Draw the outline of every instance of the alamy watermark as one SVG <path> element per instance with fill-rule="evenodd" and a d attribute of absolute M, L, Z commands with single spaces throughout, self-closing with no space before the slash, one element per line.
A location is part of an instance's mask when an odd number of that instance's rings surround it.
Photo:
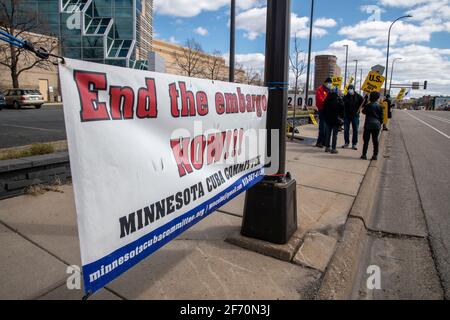
<path fill-rule="evenodd" d="M 71 265 L 66 268 L 66 273 L 70 275 L 69 276 L 66 281 L 66 285 L 69 290 L 81 290 L 81 270 L 79 266 L 75 265 Z"/>
<path fill-rule="evenodd" d="M 372 290 L 376 290 L 374 289 L 380 290 L 381 288 L 381 270 L 379 266 L 375 265 L 371 265 L 367 267 L 367 269 L 366 273 L 369 275 L 367 279 L 366 284 L 367 289 Z"/>

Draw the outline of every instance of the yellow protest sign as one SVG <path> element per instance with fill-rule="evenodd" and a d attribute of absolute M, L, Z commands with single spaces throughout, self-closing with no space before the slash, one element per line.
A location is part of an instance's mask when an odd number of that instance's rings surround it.
<path fill-rule="evenodd" d="M 311 120 L 314 125 L 318 125 L 317 121 L 314 115 L 315 114 L 310 113 L 309 115 Z"/>
<path fill-rule="evenodd" d="M 362 87 L 362 91 L 369 93 L 373 91 L 380 91 L 383 84 L 384 84 L 385 78 L 380 74 L 376 72 L 372 71 L 370 71 L 367 76 Z"/>
<path fill-rule="evenodd" d="M 406 90 L 406 88 L 401 88 L 400 92 L 398 94 L 396 99 L 399 101 L 403 100 Z"/>
<path fill-rule="evenodd" d="M 332 83 L 333 87 L 337 87 L 339 89 L 337 90 L 341 90 L 342 80 L 343 82 L 343 77 L 339 76 L 336 76 L 332 77 Z"/>
<path fill-rule="evenodd" d="M 344 95 L 347 95 L 348 90 L 348 86 L 353 83 L 354 79 L 353 75 L 352 77 L 351 75 L 349 82 L 345 87 L 344 91 Z"/>

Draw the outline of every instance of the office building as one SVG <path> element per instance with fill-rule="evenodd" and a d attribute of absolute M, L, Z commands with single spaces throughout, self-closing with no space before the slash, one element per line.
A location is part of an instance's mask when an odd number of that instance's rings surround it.
<path fill-rule="evenodd" d="M 21 16 L 33 17 L 37 19 L 36 24 L 37 28 L 33 32 L 52 35 L 59 39 L 61 55 L 66 57 L 139 69 L 147 69 L 148 63 L 148 58 L 152 45 L 152 28 L 153 0 L 24 0 L 17 3 L 18 9 L 25 13 Z"/>
<path fill-rule="evenodd" d="M 340 76 L 341 74 L 341 70 L 337 63 L 337 57 L 333 55 L 319 55 L 315 57 L 315 62 L 314 85 L 314 90 L 317 90 L 327 77 Z"/>

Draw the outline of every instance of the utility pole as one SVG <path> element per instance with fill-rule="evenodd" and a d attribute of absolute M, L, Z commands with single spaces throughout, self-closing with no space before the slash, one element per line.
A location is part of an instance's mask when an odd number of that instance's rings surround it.
<path fill-rule="evenodd" d="M 305 87 L 305 96 L 304 100 L 305 106 L 305 111 L 307 108 L 309 89 L 310 70 L 311 64 L 311 55 L 312 39 L 313 25 L 314 5 L 314 0 L 311 0 L 311 5 L 310 24 L 309 45 L 308 54 L 307 75 L 307 77 Z"/>
<path fill-rule="evenodd" d="M 348 55 L 348 45 L 344 45 L 344 46 L 346 49 L 346 55 L 345 66 L 344 81 L 344 88 L 345 88 L 347 81 L 347 71 Z"/>
<path fill-rule="evenodd" d="M 269 95 L 267 113 L 267 151 L 272 153 L 272 131 L 278 132 L 278 165 L 275 174 L 265 176 L 263 180 L 248 190 L 246 195 L 241 234 L 245 236 L 259 239 L 278 244 L 286 244 L 297 229 L 297 213 L 296 182 L 286 170 L 285 166 L 286 156 L 286 132 L 287 98 L 289 66 L 290 16 L 291 0 L 267 0 L 267 7 L 265 70 L 265 86 L 269 87 Z M 266 168 L 276 166 L 275 155 L 271 154 L 271 164 L 266 164 Z"/>
<path fill-rule="evenodd" d="M 357 82 L 358 78 L 357 74 L 358 66 L 358 61 L 357 59 L 353 60 L 356 62 L 355 69 L 354 77 L 355 79 L 355 85 L 354 83 L 355 91 L 356 91 Z"/>
<path fill-rule="evenodd" d="M 359 93 L 362 94 L 362 81 L 363 73 L 363 69 L 360 69 L 360 82 Z"/>
<path fill-rule="evenodd" d="M 398 20 L 406 18 L 410 18 L 413 16 L 411 15 L 406 15 L 398 18 L 392 22 L 389 28 L 388 34 L 387 49 L 386 63 L 385 70 L 385 86 L 384 95 L 388 94 L 387 93 L 387 88 L 388 70 L 389 58 L 390 44 L 390 40 L 391 30 L 393 26 Z"/>
<path fill-rule="evenodd" d="M 390 94 L 392 83 L 392 81 L 394 69 L 395 62 L 398 60 L 402 60 L 402 58 L 397 58 L 393 59 L 391 70 L 390 82 L 389 87 L 389 94 Z M 387 79 L 386 80 L 387 82 Z"/>
<path fill-rule="evenodd" d="M 231 0 L 230 24 L 230 46 L 229 67 L 229 82 L 234 82 L 235 72 L 235 10 L 236 0 Z"/>

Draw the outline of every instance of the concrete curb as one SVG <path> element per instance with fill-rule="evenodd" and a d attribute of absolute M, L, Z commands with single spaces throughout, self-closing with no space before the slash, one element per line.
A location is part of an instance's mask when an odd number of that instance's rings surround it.
<path fill-rule="evenodd" d="M 315 298 L 318 300 L 341 300 L 350 299 L 360 260 L 363 254 L 364 243 L 367 236 L 367 231 L 366 227 L 372 216 L 373 211 L 371 210 L 375 199 L 375 195 L 373 191 L 377 188 L 380 178 L 380 172 L 384 163 L 384 158 L 383 154 L 385 150 L 386 135 L 383 131 L 380 141 L 380 155 L 379 160 L 371 162 L 367 170 L 357 196 L 354 202 L 345 225 L 343 235 L 339 241 L 335 252 L 326 270 L 320 287 Z"/>
<path fill-rule="evenodd" d="M 51 184 L 57 181 L 64 183 L 71 177 L 69 158 L 68 152 L 58 152 L 56 153 L 9 160 L 0 160 L 0 199 L 6 198 L 23 194 L 27 187 L 39 184 Z"/>

